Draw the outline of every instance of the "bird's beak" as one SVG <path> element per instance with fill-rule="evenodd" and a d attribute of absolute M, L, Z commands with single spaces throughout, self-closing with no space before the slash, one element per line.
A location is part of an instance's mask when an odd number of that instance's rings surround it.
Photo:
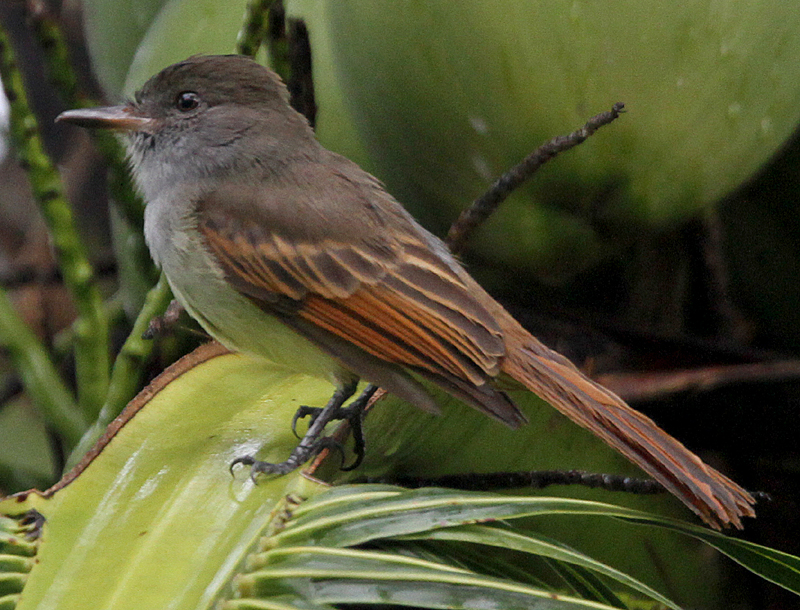
<path fill-rule="evenodd" d="M 143 115 L 133 106 L 122 105 L 120 106 L 104 107 L 69 110 L 62 113 L 56 118 L 56 122 L 65 122 L 88 128 L 102 128 L 123 131 L 142 131 L 147 132 L 151 131 L 155 121 L 150 117 Z"/>

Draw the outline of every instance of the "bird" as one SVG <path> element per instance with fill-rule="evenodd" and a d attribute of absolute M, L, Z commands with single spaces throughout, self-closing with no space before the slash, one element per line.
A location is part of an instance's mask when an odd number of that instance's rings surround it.
<path fill-rule="evenodd" d="M 124 136 L 135 182 L 145 201 L 145 237 L 154 261 L 162 268 L 176 298 L 210 335 L 232 350 L 265 358 L 288 368 L 330 380 L 337 389 L 324 411 L 330 417 L 352 396 L 361 378 L 430 413 L 440 410 L 422 382 L 430 382 L 479 411 L 515 429 L 528 421 L 503 389 L 521 386 L 537 395 L 575 423 L 593 433 L 654 478 L 711 527 L 742 526 L 742 517 L 754 517 L 754 497 L 607 389 L 590 379 L 565 357 L 541 343 L 476 282 L 440 239 L 422 227 L 373 175 L 319 144 L 307 120 L 289 105 L 286 87 L 275 73 L 250 58 L 234 55 L 197 55 L 167 67 L 147 81 L 131 100 L 119 106 L 64 111 L 57 119 L 85 127 L 114 129 Z M 238 460 L 258 472 L 282 474 L 302 464 L 318 445 L 310 430 L 286 462 L 271 464 L 246 456 Z M 326 421 L 323 417 L 316 427 L 317 436 Z"/>

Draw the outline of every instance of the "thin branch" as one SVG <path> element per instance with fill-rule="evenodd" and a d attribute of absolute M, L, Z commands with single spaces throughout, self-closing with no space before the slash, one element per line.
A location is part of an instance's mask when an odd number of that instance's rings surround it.
<path fill-rule="evenodd" d="M 791 381 L 800 379 L 800 359 L 768 362 L 711 366 L 693 369 L 620 373 L 610 373 L 593 376 L 596 381 L 614 392 L 628 402 L 655 400 L 662 400 L 667 397 L 686 392 L 707 392 L 719 387 L 726 387 L 734 384 Z"/>
<path fill-rule="evenodd" d="M 25 390 L 38 406 L 48 423 L 71 448 L 75 446 L 88 426 L 87 420 L 75 402 L 74 396 L 65 385 L 43 345 L 14 309 L 6 292 L 0 289 L 0 345 L 7 350 L 21 379 Z"/>
<path fill-rule="evenodd" d="M 317 107 L 314 88 L 312 58 L 309 33 L 304 21 L 299 19 L 289 19 L 286 24 L 286 35 L 288 44 L 286 60 L 288 61 L 287 68 L 289 72 L 286 82 L 290 95 L 290 103 L 293 108 L 305 116 L 312 128 L 316 128 Z"/>
<path fill-rule="evenodd" d="M 496 180 L 489 190 L 473 202 L 471 206 L 462 212 L 450 229 L 446 241 L 452 252 L 457 253 L 463 251 L 467 241 L 476 228 L 486 220 L 510 194 L 529 178 L 545 163 L 559 154 L 576 146 L 586 140 L 600 128 L 616 120 L 623 111 L 625 105 L 618 101 L 610 111 L 601 113 L 593 117 L 581 128 L 566 136 L 558 136 L 538 148 L 520 163 Z"/>
<path fill-rule="evenodd" d="M 142 308 L 133 326 L 114 363 L 107 398 L 95 422 L 85 433 L 68 460 L 70 464 L 76 461 L 86 453 L 100 436 L 109 424 L 135 395 L 139 389 L 145 364 L 153 351 L 155 343 L 143 337 L 152 318 L 163 314 L 173 297 L 163 273 L 158 282 L 148 293 Z"/>
<path fill-rule="evenodd" d="M 23 167 L 27 170 L 35 199 L 50 230 L 55 251 L 65 282 L 75 302 L 78 317 L 74 324 L 76 338 L 75 355 L 78 382 L 79 404 L 87 415 L 94 416 L 99 410 L 104 400 L 109 380 L 108 326 L 100 292 L 94 280 L 94 272 L 74 223 L 72 212 L 65 198 L 62 184 L 58 173 L 44 150 L 36 119 L 28 104 L 21 74 L 18 70 L 9 39 L 4 31 L 0 28 L 0 72 L 3 76 L 3 86 L 10 105 L 10 134 Z"/>
<path fill-rule="evenodd" d="M 446 487 L 464 490 L 480 490 L 509 489 L 525 487 L 540 489 L 553 485 L 573 485 L 641 495 L 660 494 L 666 491 L 659 482 L 649 479 L 643 479 L 614 474 L 592 473 L 576 470 L 549 470 L 547 471 L 531 471 L 484 473 L 463 473 L 430 478 L 407 478 L 395 479 L 391 481 L 406 487 L 416 488 L 432 486 L 437 487 Z"/>

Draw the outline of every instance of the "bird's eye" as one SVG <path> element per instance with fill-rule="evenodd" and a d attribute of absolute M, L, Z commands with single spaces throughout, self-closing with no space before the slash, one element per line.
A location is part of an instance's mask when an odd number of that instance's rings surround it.
<path fill-rule="evenodd" d="M 190 91 L 186 91 L 178 94 L 176 98 L 175 105 L 178 110 L 185 112 L 192 110 L 198 107 L 200 103 L 200 98 L 197 93 Z"/>

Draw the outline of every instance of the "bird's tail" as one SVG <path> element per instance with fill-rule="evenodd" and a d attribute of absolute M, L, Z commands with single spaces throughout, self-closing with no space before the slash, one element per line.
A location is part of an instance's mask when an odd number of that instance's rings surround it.
<path fill-rule="evenodd" d="M 548 402 L 571 420 L 595 434 L 621 453 L 659 482 L 714 528 L 731 525 L 741 528 L 741 517 L 756 515 L 752 506 L 756 501 L 748 492 L 704 462 L 677 440 L 662 430 L 649 418 L 633 409 L 617 396 L 586 377 L 567 359 L 543 345 L 520 327 L 514 334 L 519 338 L 518 344 L 509 350 L 503 365 L 503 371 Z"/>

